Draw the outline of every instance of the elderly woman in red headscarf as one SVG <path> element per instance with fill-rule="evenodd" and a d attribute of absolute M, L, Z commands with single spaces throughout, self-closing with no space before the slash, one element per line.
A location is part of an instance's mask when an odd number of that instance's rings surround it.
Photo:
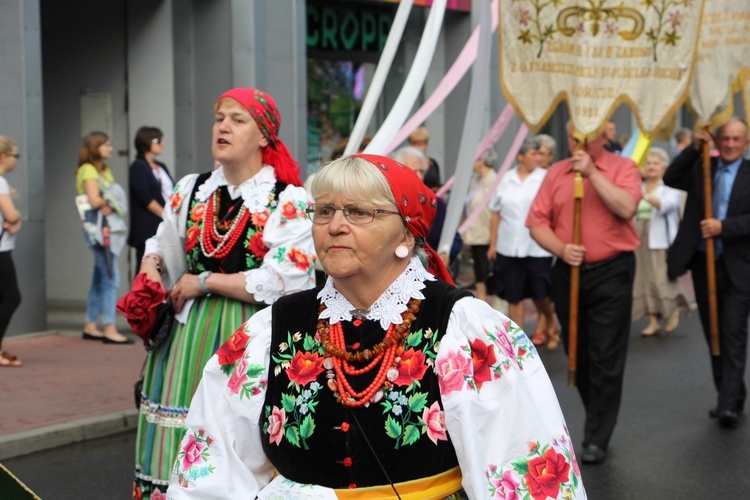
<path fill-rule="evenodd" d="M 219 167 L 206 173 L 188 175 L 178 182 L 164 210 L 163 220 L 155 236 L 147 242 L 139 273 L 170 290 L 170 300 L 177 314 L 172 334 L 169 340 L 150 354 L 146 363 L 136 447 L 135 496 L 141 498 L 163 498 L 178 449 L 189 402 L 200 380 L 202 370 L 207 361 L 245 319 L 283 295 L 314 287 L 314 250 L 306 210 L 313 201 L 301 186 L 298 166 L 279 137 L 280 115 L 272 97 L 261 90 L 238 88 L 225 92 L 216 102 L 211 149 Z"/>
<path fill-rule="evenodd" d="M 431 499 L 458 498 L 463 488 L 470 498 L 585 498 L 571 440 L 551 384 L 535 348 L 520 328 L 485 302 L 455 288 L 440 258 L 424 241 L 436 212 L 436 197 L 411 170 L 389 158 L 362 154 L 337 159 L 319 170 L 310 188 L 317 203 L 308 208 L 316 250 L 329 279 L 314 290 L 283 297 L 240 327 L 209 362 L 191 405 L 168 493 L 169 499 L 207 498 L 374 498 Z"/>

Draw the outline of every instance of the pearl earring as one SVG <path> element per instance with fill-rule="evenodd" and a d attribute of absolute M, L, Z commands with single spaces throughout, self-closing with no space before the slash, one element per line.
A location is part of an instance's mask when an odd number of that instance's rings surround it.
<path fill-rule="evenodd" d="M 402 259 L 407 257 L 409 254 L 409 250 L 406 246 L 402 245 L 399 245 L 395 250 L 395 254 L 397 257 Z"/>

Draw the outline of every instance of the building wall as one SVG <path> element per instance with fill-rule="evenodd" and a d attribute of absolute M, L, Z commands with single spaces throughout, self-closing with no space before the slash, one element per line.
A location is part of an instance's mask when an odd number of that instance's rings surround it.
<path fill-rule="evenodd" d="M 0 5 L 0 91 L 0 134 L 8 136 L 15 140 L 21 157 L 14 172 L 7 175 L 7 180 L 19 193 L 12 201 L 22 214 L 22 228 L 16 240 L 16 247 L 12 254 L 15 265 L 22 297 L 22 303 L 13 316 L 6 335 L 11 335 L 18 332 L 41 331 L 46 327 L 44 317 L 38 312 L 46 306 L 44 278 L 45 274 L 44 249 L 40 244 L 45 229 L 44 210 L 45 206 L 44 173 L 44 133 L 42 127 L 42 91 L 39 6 L 37 0 L 5 0 Z"/>
<path fill-rule="evenodd" d="M 52 304 L 79 304 L 85 301 L 92 275 L 93 255 L 83 240 L 81 224 L 73 203 L 75 195 L 75 172 L 83 135 L 88 132 L 81 129 L 80 97 L 87 93 L 108 93 L 111 97 L 111 139 L 114 149 L 113 158 L 107 162 L 118 182 L 125 186 L 127 178 L 129 139 L 126 105 L 126 73 L 125 0 L 115 0 L 104 2 L 62 2 L 43 0 L 41 4 L 44 102 L 45 168 L 45 215 L 46 225 L 43 241 L 46 257 L 46 296 Z M 126 258 L 123 254 L 119 260 L 122 293 L 126 290 L 127 278 Z"/>

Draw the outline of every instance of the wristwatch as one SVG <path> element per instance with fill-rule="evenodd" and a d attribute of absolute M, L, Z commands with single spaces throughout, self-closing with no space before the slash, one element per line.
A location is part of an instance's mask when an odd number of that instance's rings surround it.
<path fill-rule="evenodd" d="M 207 288 L 205 282 L 205 280 L 213 273 L 210 271 L 204 271 L 198 275 L 198 282 L 201 289 L 207 296 L 211 295 L 211 293 Z"/>

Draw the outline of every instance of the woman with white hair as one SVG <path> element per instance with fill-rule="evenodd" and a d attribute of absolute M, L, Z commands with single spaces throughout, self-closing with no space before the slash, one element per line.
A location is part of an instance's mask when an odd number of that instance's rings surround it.
<path fill-rule="evenodd" d="M 664 333 L 670 333 L 678 327 L 680 309 L 689 312 L 689 305 L 677 282 L 668 280 L 666 259 L 668 250 L 675 238 L 680 220 L 680 206 L 682 198 L 682 192 L 664 185 L 662 179 L 670 158 L 666 151 L 660 148 L 654 147 L 649 151 L 646 161 L 641 168 L 643 197 L 638 206 L 634 224 L 642 243 L 636 251 L 636 270 L 633 294 L 632 319 L 637 320 L 647 315 L 649 323 L 641 332 L 644 337 L 661 333 L 660 318 L 666 318 Z"/>

